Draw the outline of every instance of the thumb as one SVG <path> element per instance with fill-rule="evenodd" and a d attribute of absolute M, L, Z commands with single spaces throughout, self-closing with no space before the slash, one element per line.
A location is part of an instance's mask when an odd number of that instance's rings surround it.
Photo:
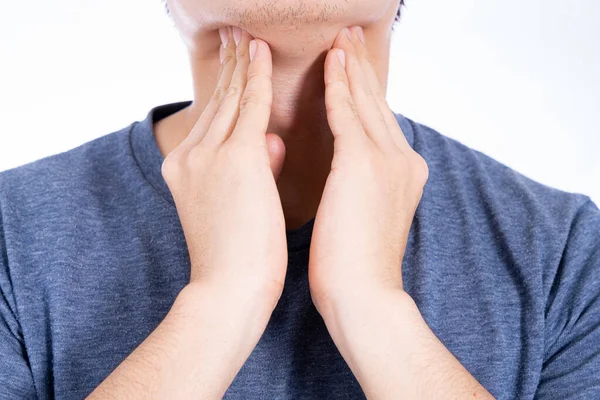
<path fill-rule="evenodd" d="M 276 182 L 278 180 L 282 169 L 286 151 L 284 142 L 277 134 L 271 133 L 266 133 L 266 140 L 267 148 L 269 156 L 271 169 L 273 173 Z"/>

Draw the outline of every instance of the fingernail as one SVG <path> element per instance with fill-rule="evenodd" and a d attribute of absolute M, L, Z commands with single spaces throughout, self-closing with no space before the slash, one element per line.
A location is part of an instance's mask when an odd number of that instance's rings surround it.
<path fill-rule="evenodd" d="M 220 59 L 221 65 L 224 61 L 224 55 L 225 49 L 223 45 L 221 45 L 220 48 Z"/>
<path fill-rule="evenodd" d="M 257 49 L 257 44 L 256 40 L 252 40 L 249 45 L 249 54 L 251 62 L 252 62 L 255 56 Z"/>
<path fill-rule="evenodd" d="M 234 38 L 236 45 L 238 45 L 241 39 L 242 33 L 241 28 L 237 27 L 233 27 L 233 32 Z"/>
<path fill-rule="evenodd" d="M 346 62 L 345 56 L 345 52 L 341 49 L 337 49 L 337 52 L 339 60 L 343 68 L 345 68 Z"/>
<path fill-rule="evenodd" d="M 227 28 L 220 28 L 219 30 L 219 34 L 224 48 L 225 47 L 226 47 L 228 43 L 229 39 Z"/>
<path fill-rule="evenodd" d="M 358 26 L 354 29 L 356 29 L 356 32 L 359 38 L 364 45 L 365 41 L 363 29 L 361 26 Z"/>
<path fill-rule="evenodd" d="M 352 41 L 352 36 L 350 31 L 349 28 L 345 27 L 347 28 L 344 28 L 344 30 L 348 38 Z"/>

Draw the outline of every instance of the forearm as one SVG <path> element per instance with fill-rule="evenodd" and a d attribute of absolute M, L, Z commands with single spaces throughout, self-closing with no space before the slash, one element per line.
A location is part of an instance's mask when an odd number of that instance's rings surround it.
<path fill-rule="evenodd" d="M 346 297 L 343 302 L 339 301 L 331 302 L 323 313 L 326 324 L 333 339 L 344 358 L 355 375 L 367 397 L 373 399 L 418 398 L 445 399 L 476 398 L 493 398 L 444 346 L 427 325 L 413 300 L 405 293 L 398 290 L 393 290 L 387 293 L 356 295 Z"/>
<path fill-rule="evenodd" d="M 164 320 L 106 379 L 91 395 L 89 399 L 144 398 L 171 398 L 184 399 L 189 398 L 220 399 L 262 335 L 272 311 L 256 295 L 233 291 L 224 292 L 220 288 L 191 285 L 182 290 Z"/>

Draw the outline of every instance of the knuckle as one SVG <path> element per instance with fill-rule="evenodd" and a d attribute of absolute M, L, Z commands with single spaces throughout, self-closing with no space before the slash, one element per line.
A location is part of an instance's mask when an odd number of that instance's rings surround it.
<path fill-rule="evenodd" d="M 350 96 L 344 95 L 340 95 L 331 102 L 327 102 L 326 107 L 326 112 L 335 114 L 337 113 L 349 118 L 355 119 L 357 114 L 357 110 L 355 105 L 353 101 Z"/>
<path fill-rule="evenodd" d="M 236 84 L 232 84 L 227 90 L 225 94 L 225 97 L 230 98 L 239 96 L 241 92 L 241 88 Z"/>
<path fill-rule="evenodd" d="M 224 146 L 224 151 L 230 163 L 245 166 L 251 165 L 255 166 L 259 163 L 266 161 L 268 165 L 269 160 L 268 155 L 268 151 L 266 147 L 243 138 L 239 138 L 235 139 L 230 139 Z"/>
<path fill-rule="evenodd" d="M 238 46 L 236 50 L 236 54 L 238 58 L 244 58 L 249 55 L 249 50 L 248 50 L 242 46 Z"/>
<path fill-rule="evenodd" d="M 325 74 L 325 81 L 326 85 L 330 85 L 337 82 L 344 84 L 348 81 L 348 79 L 344 70 L 338 69 L 336 70 L 327 70 Z"/>
<path fill-rule="evenodd" d="M 429 175 L 429 168 L 427 163 L 423 157 L 419 154 L 415 152 L 413 156 L 412 164 L 412 174 L 416 180 L 419 185 L 424 185 L 428 181 Z"/>
<path fill-rule="evenodd" d="M 346 79 L 342 72 L 339 71 L 330 75 L 329 76 L 327 82 L 326 81 L 327 86 L 331 86 L 336 87 L 334 86 L 348 87 Z"/>
<path fill-rule="evenodd" d="M 231 142 L 229 150 L 231 155 L 237 160 L 242 160 L 249 159 L 256 153 L 252 150 L 254 149 L 253 145 L 246 140 L 239 139 L 241 140 L 235 140 Z"/>
<path fill-rule="evenodd" d="M 399 156 L 397 157 L 396 158 L 396 164 L 399 169 L 405 173 L 411 170 L 410 162 L 408 158 L 401 152 Z"/>
<path fill-rule="evenodd" d="M 240 110 L 243 110 L 250 106 L 256 106 L 260 108 L 268 108 L 270 111 L 272 104 L 272 96 L 268 86 L 261 84 L 257 80 L 247 86 L 241 101 L 240 106 Z"/>
<path fill-rule="evenodd" d="M 218 102 L 221 101 L 224 97 L 226 92 L 223 87 L 217 87 L 213 93 L 212 98 L 214 100 Z"/>
<path fill-rule="evenodd" d="M 196 171 L 206 162 L 207 154 L 206 150 L 202 146 L 202 144 L 198 144 L 191 149 L 184 162 L 186 170 L 191 171 Z"/>
<path fill-rule="evenodd" d="M 236 60 L 235 54 L 234 52 L 226 51 L 225 52 L 222 65 L 224 70 L 225 68 L 225 66 L 232 62 L 235 62 Z"/>
<path fill-rule="evenodd" d="M 377 176 L 373 172 L 377 166 L 375 166 L 373 154 L 370 150 L 371 144 L 368 139 L 359 136 L 355 137 L 346 137 L 342 136 L 338 145 L 334 147 L 334 158 L 332 162 L 332 170 L 342 168 L 347 174 L 350 170 L 354 174 L 360 175 L 365 174 L 369 176 Z"/>
<path fill-rule="evenodd" d="M 263 99 L 259 96 L 251 94 L 243 97 L 240 103 L 240 112 L 245 110 L 249 108 L 262 108 L 271 109 L 271 103 L 268 99 Z"/>
<path fill-rule="evenodd" d="M 257 68 L 253 65 L 251 65 L 248 70 L 247 72 L 248 82 L 250 82 L 262 76 L 264 76 L 258 68 Z"/>
<path fill-rule="evenodd" d="M 271 87 L 271 77 L 265 74 L 257 72 L 248 73 L 248 80 L 247 87 L 255 88 L 258 89 L 265 90 Z"/>
<path fill-rule="evenodd" d="M 184 158 L 176 149 L 165 157 L 161 166 L 161 173 L 166 182 L 171 182 L 178 178 L 183 173 L 184 163 Z"/>
<path fill-rule="evenodd" d="M 231 160 L 238 160 L 243 157 L 246 152 L 246 146 L 241 140 L 237 140 L 233 138 L 231 138 L 222 145 L 221 150 L 221 155 Z"/>

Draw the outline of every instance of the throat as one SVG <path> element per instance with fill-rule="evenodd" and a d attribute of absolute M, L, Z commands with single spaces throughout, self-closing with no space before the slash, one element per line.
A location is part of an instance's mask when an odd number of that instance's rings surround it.
<path fill-rule="evenodd" d="M 326 52 L 312 59 L 291 63 L 286 59 L 273 58 L 273 74 L 272 79 L 273 99 L 270 119 L 266 133 L 274 133 L 281 137 L 285 145 L 285 158 L 277 184 L 282 204 L 287 229 L 296 229 L 302 226 L 315 216 L 330 169 L 333 156 L 333 136 L 328 124 L 325 105 L 324 62 Z M 208 103 L 216 86 L 216 80 L 203 79 L 195 81 L 194 100 L 191 105 L 157 122 L 154 127 L 157 144 L 164 158 L 172 151 L 187 137 Z M 216 72 L 206 70 L 208 63 L 196 65 L 195 77 L 216 75 Z"/>

